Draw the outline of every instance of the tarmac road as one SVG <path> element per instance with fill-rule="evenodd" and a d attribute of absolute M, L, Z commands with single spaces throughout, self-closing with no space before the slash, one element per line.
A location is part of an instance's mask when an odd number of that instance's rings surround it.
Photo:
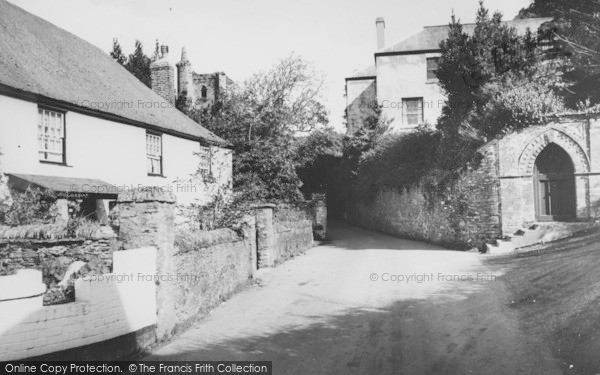
<path fill-rule="evenodd" d="M 502 281 L 502 274 L 487 267 L 482 254 L 452 251 L 420 242 L 399 239 L 341 224 L 333 224 L 330 229 L 331 243 L 311 249 L 305 254 L 274 268 L 259 272 L 257 285 L 237 294 L 183 334 L 151 355 L 147 360 L 272 360 L 275 374 L 561 374 L 558 364 L 542 340 L 523 334 Z"/>

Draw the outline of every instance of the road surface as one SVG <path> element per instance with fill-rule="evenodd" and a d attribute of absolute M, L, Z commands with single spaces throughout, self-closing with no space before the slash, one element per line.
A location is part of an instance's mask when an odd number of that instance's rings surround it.
<path fill-rule="evenodd" d="M 186 332 L 147 358 L 155 360 L 272 360 L 275 374 L 560 374 L 558 363 L 551 357 L 549 348 L 522 333 L 515 312 L 510 309 L 511 302 L 503 285 L 501 271 L 493 271 L 485 265 L 485 256 L 475 253 L 457 252 L 420 242 L 404 240 L 336 223 L 330 228 L 331 244 L 312 248 L 306 253 L 275 268 L 259 272 L 257 285 L 236 295 Z"/>

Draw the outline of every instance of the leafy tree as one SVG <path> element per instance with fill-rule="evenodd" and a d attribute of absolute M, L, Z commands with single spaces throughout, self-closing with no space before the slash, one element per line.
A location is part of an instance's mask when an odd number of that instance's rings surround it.
<path fill-rule="evenodd" d="M 33 224 L 43 224 L 53 222 L 58 214 L 53 208 L 53 204 L 56 200 L 56 196 L 39 189 L 32 188 L 28 188 L 23 193 L 12 192 L 12 205 L 6 210 L 0 210 L 0 221 L 8 225 L 13 226 Z"/>
<path fill-rule="evenodd" d="M 302 191 L 305 197 L 309 198 L 315 193 L 320 194 L 324 193 L 331 197 L 335 194 L 335 186 L 339 178 L 340 167 L 342 152 L 342 144 L 343 136 L 330 128 L 325 128 L 313 131 L 309 135 L 298 140 L 296 155 L 297 172 L 303 184 Z"/>
<path fill-rule="evenodd" d="M 301 197 L 300 189 L 301 182 L 296 171 L 295 156 L 296 135 L 327 125 L 328 113 L 320 102 L 322 79 L 315 75 L 310 66 L 299 57 L 293 55 L 282 60 L 268 71 L 257 73 L 230 92 L 208 111 L 192 109 L 190 116 L 213 132 L 231 143 L 234 154 L 233 166 L 234 190 L 248 200 L 295 200 Z"/>
<path fill-rule="evenodd" d="M 572 85 L 565 92 L 565 98 L 570 107 L 576 107 L 578 102 L 588 101 L 592 104 L 600 103 L 600 0 L 535 0 L 529 7 L 522 9 L 519 15 L 520 18 L 536 16 L 541 17 L 553 17 L 553 21 L 545 24 L 542 30 L 544 38 L 555 42 L 552 52 L 558 56 L 568 56 L 568 64 L 563 65 L 561 70 L 564 75 L 564 79 Z"/>
<path fill-rule="evenodd" d="M 125 65 L 126 68 L 143 83 L 147 86 L 151 88 L 151 83 L 150 66 L 151 60 L 148 56 L 144 54 L 143 49 L 142 43 L 138 40 L 136 40 L 134 53 L 130 54 Z"/>
<path fill-rule="evenodd" d="M 530 32 L 523 37 L 518 35 L 515 29 L 503 24 L 501 13 L 495 13 L 490 17 L 489 12 L 480 1 L 473 33 L 469 35 L 465 33 L 461 24 L 453 14 L 450 22 L 448 38 L 440 44 L 442 52 L 439 60 L 437 73 L 440 85 L 446 94 L 448 99 L 446 104 L 442 110 L 442 116 L 439 122 L 438 126 L 446 136 L 455 136 L 475 108 L 479 105 L 485 105 L 486 96 L 481 94 L 486 84 L 500 80 L 508 72 L 532 72 L 538 60 L 535 51 L 535 42 Z"/>
<path fill-rule="evenodd" d="M 520 36 L 515 29 L 502 22 L 501 13 L 490 14 L 481 0 L 472 34 L 465 33 L 461 24 L 453 15 L 450 22 L 448 38 L 440 44 L 442 52 L 438 64 L 438 76 L 440 85 L 448 97 L 437 125 L 442 134 L 439 152 L 440 168 L 450 169 L 463 164 L 472 156 L 475 149 L 484 142 L 508 130 L 526 126 L 543 121 L 548 117 L 565 109 L 557 93 L 563 87 L 562 76 L 556 73 L 556 62 L 549 60 L 530 31 Z"/>
<path fill-rule="evenodd" d="M 113 38 L 113 49 L 109 53 L 112 58 L 127 69 L 131 73 L 143 83 L 147 86 L 151 88 L 151 79 L 150 68 L 151 60 L 143 51 L 143 44 L 138 40 L 136 40 L 134 53 L 129 55 L 129 58 L 123 53 L 122 48 L 117 38 Z"/>
<path fill-rule="evenodd" d="M 117 38 L 113 38 L 113 48 L 111 52 L 110 51 L 110 56 L 117 62 L 121 65 L 124 66 L 127 61 L 127 57 L 125 55 L 122 51 L 122 47 L 119 43 Z"/>

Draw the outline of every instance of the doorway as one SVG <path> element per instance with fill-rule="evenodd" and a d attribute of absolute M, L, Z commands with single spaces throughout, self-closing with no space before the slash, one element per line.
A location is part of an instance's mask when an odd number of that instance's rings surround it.
<path fill-rule="evenodd" d="M 574 167 L 571 159 L 567 152 L 558 145 L 551 143 L 540 153 L 535 162 L 534 179 L 536 218 L 539 221 L 569 221 L 575 219 L 576 213 L 576 195 L 575 188 Z"/>

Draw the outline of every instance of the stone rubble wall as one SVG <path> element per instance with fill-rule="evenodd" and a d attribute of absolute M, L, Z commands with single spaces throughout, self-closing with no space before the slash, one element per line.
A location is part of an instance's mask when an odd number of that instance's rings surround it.
<path fill-rule="evenodd" d="M 53 304 L 70 302 L 74 300 L 72 281 L 69 281 L 66 289 L 58 286 L 63 281 L 70 266 L 77 262 L 85 263 L 78 274 L 83 275 L 90 273 L 102 274 L 112 272 L 113 253 L 118 246 L 115 234 L 106 234 L 97 238 L 86 239 L 82 238 L 53 240 L 49 239 L 41 240 L 19 239 L 0 239 L 0 276 L 10 275 L 21 269 L 33 269 L 42 271 L 43 281 L 48 289 L 44 298 L 44 303 L 48 305 Z"/>
<path fill-rule="evenodd" d="M 435 191 L 423 184 L 407 188 L 393 188 L 379 189 L 375 198 L 369 202 L 357 202 L 350 204 L 347 214 L 348 221 L 357 225 L 405 238 L 428 241 L 455 248 L 464 249 L 482 246 L 486 241 L 500 237 L 502 233 L 500 211 L 499 181 L 497 174 L 497 146 L 494 141 L 480 149 L 482 159 L 480 165 L 465 172 L 446 186 L 443 191 Z"/>
<path fill-rule="evenodd" d="M 42 282 L 42 273 L 36 270 L 20 270 L 14 275 L 0 277 L 0 361 L 14 360 L 40 356 L 106 341 L 132 333 L 154 325 L 156 321 L 156 285 L 154 281 L 137 275 L 152 275 L 156 267 L 156 250 L 152 248 L 142 248 L 114 253 L 114 273 L 78 278 L 75 285 L 76 302 L 50 306 L 43 306 L 43 292 L 45 286 Z M 131 354 L 139 348 L 129 345 L 127 354 Z"/>

